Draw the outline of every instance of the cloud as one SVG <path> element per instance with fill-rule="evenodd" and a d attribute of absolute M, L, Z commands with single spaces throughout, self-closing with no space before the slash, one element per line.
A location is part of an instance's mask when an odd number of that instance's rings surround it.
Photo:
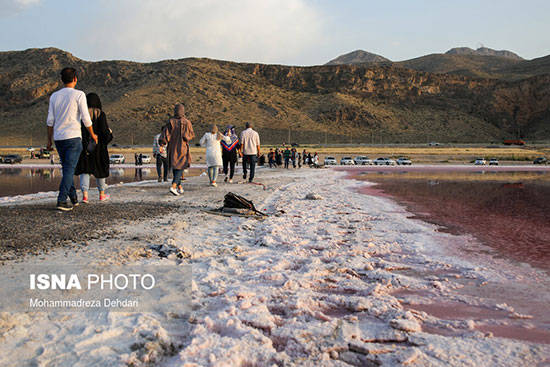
<path fill-rule="evenodd" d="M 303 52 L 305 48 L 314 47 L 319 36 L 320 20 L 314 9 L 305 4 L 305 0 L 200 0 L 165 0 L 161 1 L 145 0 L 141 1 L 129 0 L 110 1 L 102 0 L 100 14 L 97 20 L 86 29 L 88 33 L 84 36 L 88 59 L 117 58 L 141 61 L 152 61 L 170 58 L 199 57 L 206 57 L 236 61 L 267 62 L 284 62 Z"/>
<path fill-rule="evenodd" d="M 7 16 L 19 13 L 21 11 L 31 6 L 39 4 L 41 0 L 0 0 L 0 16 Z"/>

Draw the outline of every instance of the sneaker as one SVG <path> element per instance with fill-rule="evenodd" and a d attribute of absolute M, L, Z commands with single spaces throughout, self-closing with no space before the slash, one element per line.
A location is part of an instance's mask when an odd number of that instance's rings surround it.
<path fill-rule="evenodd" d="M 183 187 L 180 186 L 178 189 L 178 193 L 181 195 L 182 194 L 184 194 L 184 190 Z"/>
<path fill-rule="evenodd" d="M 229 183 L 233 183 L 233 180 L 231 179 L 228 180 Z"/>
<path fill-rule="evenodd" d="M 228 182 L 228 177 L 226 176 L 225 175 L 224 182 Z"/>
<path fill-rule="evenodd" d="M 162 178 L 160 177 L 158 177 L 158 182 L 162 182 Z"/>
<path fill-rule="evenodd" d="M 179 196 L 180 195 L 177 189 L 171 187 L 169 191 L 171 193 L 176 196 Z"/>
<path fill-rule="evenodd" d="M 211 186 L 216 187 L 217 187 L 217 186 L 216 182 L 212 182 L 211 185 Z"/>
<path fill-rule="evenodd" d="M 73 206 L 77 206 L 79 205 L 78 198 L 76 197 L 72 198 L 71 196 L 70 200 Z"/>
<path fill-rule="evenodd" d="M 99 200 L 102 201 L 106 201 L 110 199 L 110 195 L 108 194 L 104 194 L 106 195 L 100 196 Z"/>
<path fill-rule="evenodd" d="M 83 196 L 82 202 L 86 204 L 87 204 L 89 203 L 88 198 L 87 196 Z"/>
<path fill-rule="evenodd" d="M 69 211 L 73 209 L 73 206 L 69 204 L 66 202 L 58 202 L 57 205 L 57 209 L 63 211 Z"/>

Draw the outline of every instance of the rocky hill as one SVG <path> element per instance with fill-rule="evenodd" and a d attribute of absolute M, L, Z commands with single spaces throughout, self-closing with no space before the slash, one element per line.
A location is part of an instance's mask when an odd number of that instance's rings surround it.
<path fill-rule="evenodd" d="M 415 71 L 396 65 L 346 65 L 306 67 L 236 63 L 204 59 L 169 60 L 153 63 L 138 63 L 122 61 L 87 62 L 58 49 L 49 48 L 0 53 L 0 145 L 16 144 L 20 145 L 44 143 L 46 139 L 45 125 L 49 96 L 60 87 L 59 71 L 69 64 L 79 69 L 78 89 L 100 94 L 117 144 L 151 144 L 153 137 L 171 114 L 175 103 L 182 102 L 200 137 L 210 124 L 243 126 L 245 121 L 254 121 L 264 143 L 280 143 L 289 141 L 302 143 L 347 142 L 387 143 L 404 142 L 410 143 L 437 140 L 443 142 L 490 142 L 515 137 L 519 127 L 522 137 L 531 140 L 550 139 L 550 75 L 540 75 L 514 82 Z"/>
<path fill-rule="evenodd" d="M 476 78 L 487 78 L 508 80 L 513 81 L 550 73 L 550 65 L 547 58 L 543 58 L 531 60 L 525 60 L 511 51 L 499 51 L 484 47 L 474 50 L 467 47 L 459 47 L 450 50 L 443 54 L 432 54 L 404 61 L 394 62 L 377 55 L 379 61 L 362 60 L 360 54 L 374 55 L 360 50 L 339 57 L 329 63 L 340 64 L 361 64 L 369 62 L 377 62 L 387 64 L 391 63 L 395 65 L 419 71 L 434 73 L 454 74 Z"/>
<path fill-rule="evenodd" d="M 515 60 L 524 60 L 519 56 L 511 51 L 503 50 L 498 51 L 485 47 L 481 47 L 475 50 L 468 47 L 460 47 L 456 48 L 453 48 L 445 53 L 448 55 L 466 55 L 489 56 L 495 56 L 507 58 Z"/>
<path fill-rule="evenodd" d="M 342 55 L 335 59 L 328 62 L 324 65 L 345 65 L 352 64 L 375 63 L 384 63 L 391 62 L 390 60 L 382 56 L 376 54 L 361 50 L 357 50 L 347 54 Z"/>

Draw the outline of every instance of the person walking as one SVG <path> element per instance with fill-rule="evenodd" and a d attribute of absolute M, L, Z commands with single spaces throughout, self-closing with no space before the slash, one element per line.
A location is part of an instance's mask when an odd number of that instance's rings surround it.
<path fill-rule="evenodd" d="M 93 132 L 92 124 L 87 105 L 85 93 L 75 89 L 78 80 L 75 68 L 66 67 L 61 72 L 61 77 L 64 87 L 50 96 L 48 114 L 46 123 L 48 136 L 47 150 L 52 150 L 52 143 L 54 142 L 60 158 L 62 167 L 62 179 L 59 188 L 59 192 L 57 200 L 57 209 L 64 211 L 72 210 L 78 203 L 76 189 L 74 183 L 74 174 L 82 149 L 81 122 L 88 131 L 92 140 L 98 143 L 98 136 Z M 70 203 L 67 203 L 67 198 L 70 198 Z"/>
<path fill-rule="evenodd" d="M 107 123 L 106 115 L 102 109 L 102 105 L 99 96 L 95 93 L 90 93 L 86 96 L 89 113 L 93 124 L 92 126 L 94 133 L 98 136 L 98 141 L 95 147 L 91 144 L 91 138 L 87 129 L 83 126 L 81 127 L 82 141 L 82 151 L 75 171 L 75 175 L 80 175 L 80 184 L 83 197 L 82 202 L 89 203 L 88 193 L 90 185 L 90 174 L 94 174 L 99 194 L 99 201 L 105 201 L 109 199 L 110 195 L 105 193 L 106 187 L 106 179 L 109 175 L 110 161 L 109 162 L 108 143 L 113 139 L 112 132 Z"/>
<path fill-rule="evenodd" d="M 250 171 L 249 178 L 249 182 L 253 182 L 255 174 L 255 170 L 256 160 L 259 155 L 260 157 L 260 141 L 259 134 L 253 130 L 251 122 L 247 122 L 245 126 L 247 128 L 241 132 L 241 136 L 240 138 L 241 142 L 240 153 L 243 159 L 243 179 L 247 179 L 247 166 Z"/>
<path fill-rule="evenodd" d="M 169 166 L 168 155 L 166 149 L 160 145 L 159 141 L 161 134 L 166 126 L 162 126 L 161 129 L 161 133 L 157 134 L 154 138 L 153 145 L 153 156 L 156 160 L 156 167 L 158 178 L 158 182 L 165 181 L 166 183 L 167 179 Z"/>
<path fill-rule="evenodd" d="M 270 150 L 268 154 L 268 160 L 270 169 L 271 168 L 274 166 L 276 167 L 275 156 L 275 151 L 274 153 L 273 148 L 270 148 Z"/>
<path fill-rule="evenodd" d="M 217 125 L 212 125 L 210 132 L 205 133 L 203 137 L 201 138 L 200 143 L 201 146 L 206 147 L 206 162 L 208 169 L 208 175 L 212 186 L 217 186 L 216 180 L 218 175 L 219 169 L 222 165 L 222 158 L 221 143 L 222 139 L 225 143 L 230 144 L 231 138 L 223 135 L 219 133 Z"/>
<path fill-rule="evenodd" d="M 289 163 L 291 156 L 291 151 L 287 148 L 289 147 L 285 147 L 285 149 L 283 153 L 284 159 L 284 168 L 288 169 L 289 167 Z"/>
<path fill-rule="evenodd" d="M 222 149 L 223 171 L 225 176 L 224 181 L 232 184 L 235 170 L 235 166 L 238 161 L 238 151 L 240 148 L 240 142 L 238 137 L 235 131 L 234 126 L 228 125 L 224 133 L 225 136 L 230 138 L 229 143 L 222 139 L 221 144 Z"/>
<path fill-rule="evenodd" d="M 183 105 L 178 103 L 174 108 L 174 117 L 170 119 L 166 127 L 161 134 L 159 142 L 162 147 L 167 145 L 167 149 L 170 165 L 173 171 L 173 178 L 171 187 L 169 192 L 176 196 L 183 194 L 183 188 L 181 185 L 181 180 L 183 175 L 183 171 L 189 167 L 192 159 L 189 147 L 189 141 L 195 137 L 194 131 L 191 122 L 185 116 L 185 110 Z"/>

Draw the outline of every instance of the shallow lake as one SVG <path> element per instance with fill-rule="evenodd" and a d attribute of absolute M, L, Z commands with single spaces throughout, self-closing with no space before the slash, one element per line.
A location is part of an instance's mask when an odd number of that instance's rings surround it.
<path fill-rule="evenodd" d="M 478 240 L 494 249 L 497 255 L 521 263 L 527 263 L 540 269 L 550 270 L 550 171 L 516 172 L 432 172 L 413 171 L 409 172 L 364 172 L 358 177 L 378 184 L 365 189 L 365 193 L 376 195 L 388 195 L 405 205 L 416 218 L 439 225 L 441 230 L 453 233 L 474 235 Z"/>
<path fill-rule="evenodd" d="M 0 197 L 30 194 L 39 192 L 58 191 L 61 179 L 61 169 L 57 167 L 51 168 L 13 168 L 0 168 Z M 156 168 L 120 168 L 112 167 L 110 170 L 110 176 L 106 179 L 107 184 L 114 184 L 157 179 Z M 199 169 L 190 169 L 186 176 L 193 176 L 199 174 L 203 171 Z M 75 184 L 79 189 L 79 178 L 75 175 Z M 92 176 L 91 183 L 91 187 L 96 188 L 95 180 Z M 170 173 L 169 180 L 172 177 Z"/>

